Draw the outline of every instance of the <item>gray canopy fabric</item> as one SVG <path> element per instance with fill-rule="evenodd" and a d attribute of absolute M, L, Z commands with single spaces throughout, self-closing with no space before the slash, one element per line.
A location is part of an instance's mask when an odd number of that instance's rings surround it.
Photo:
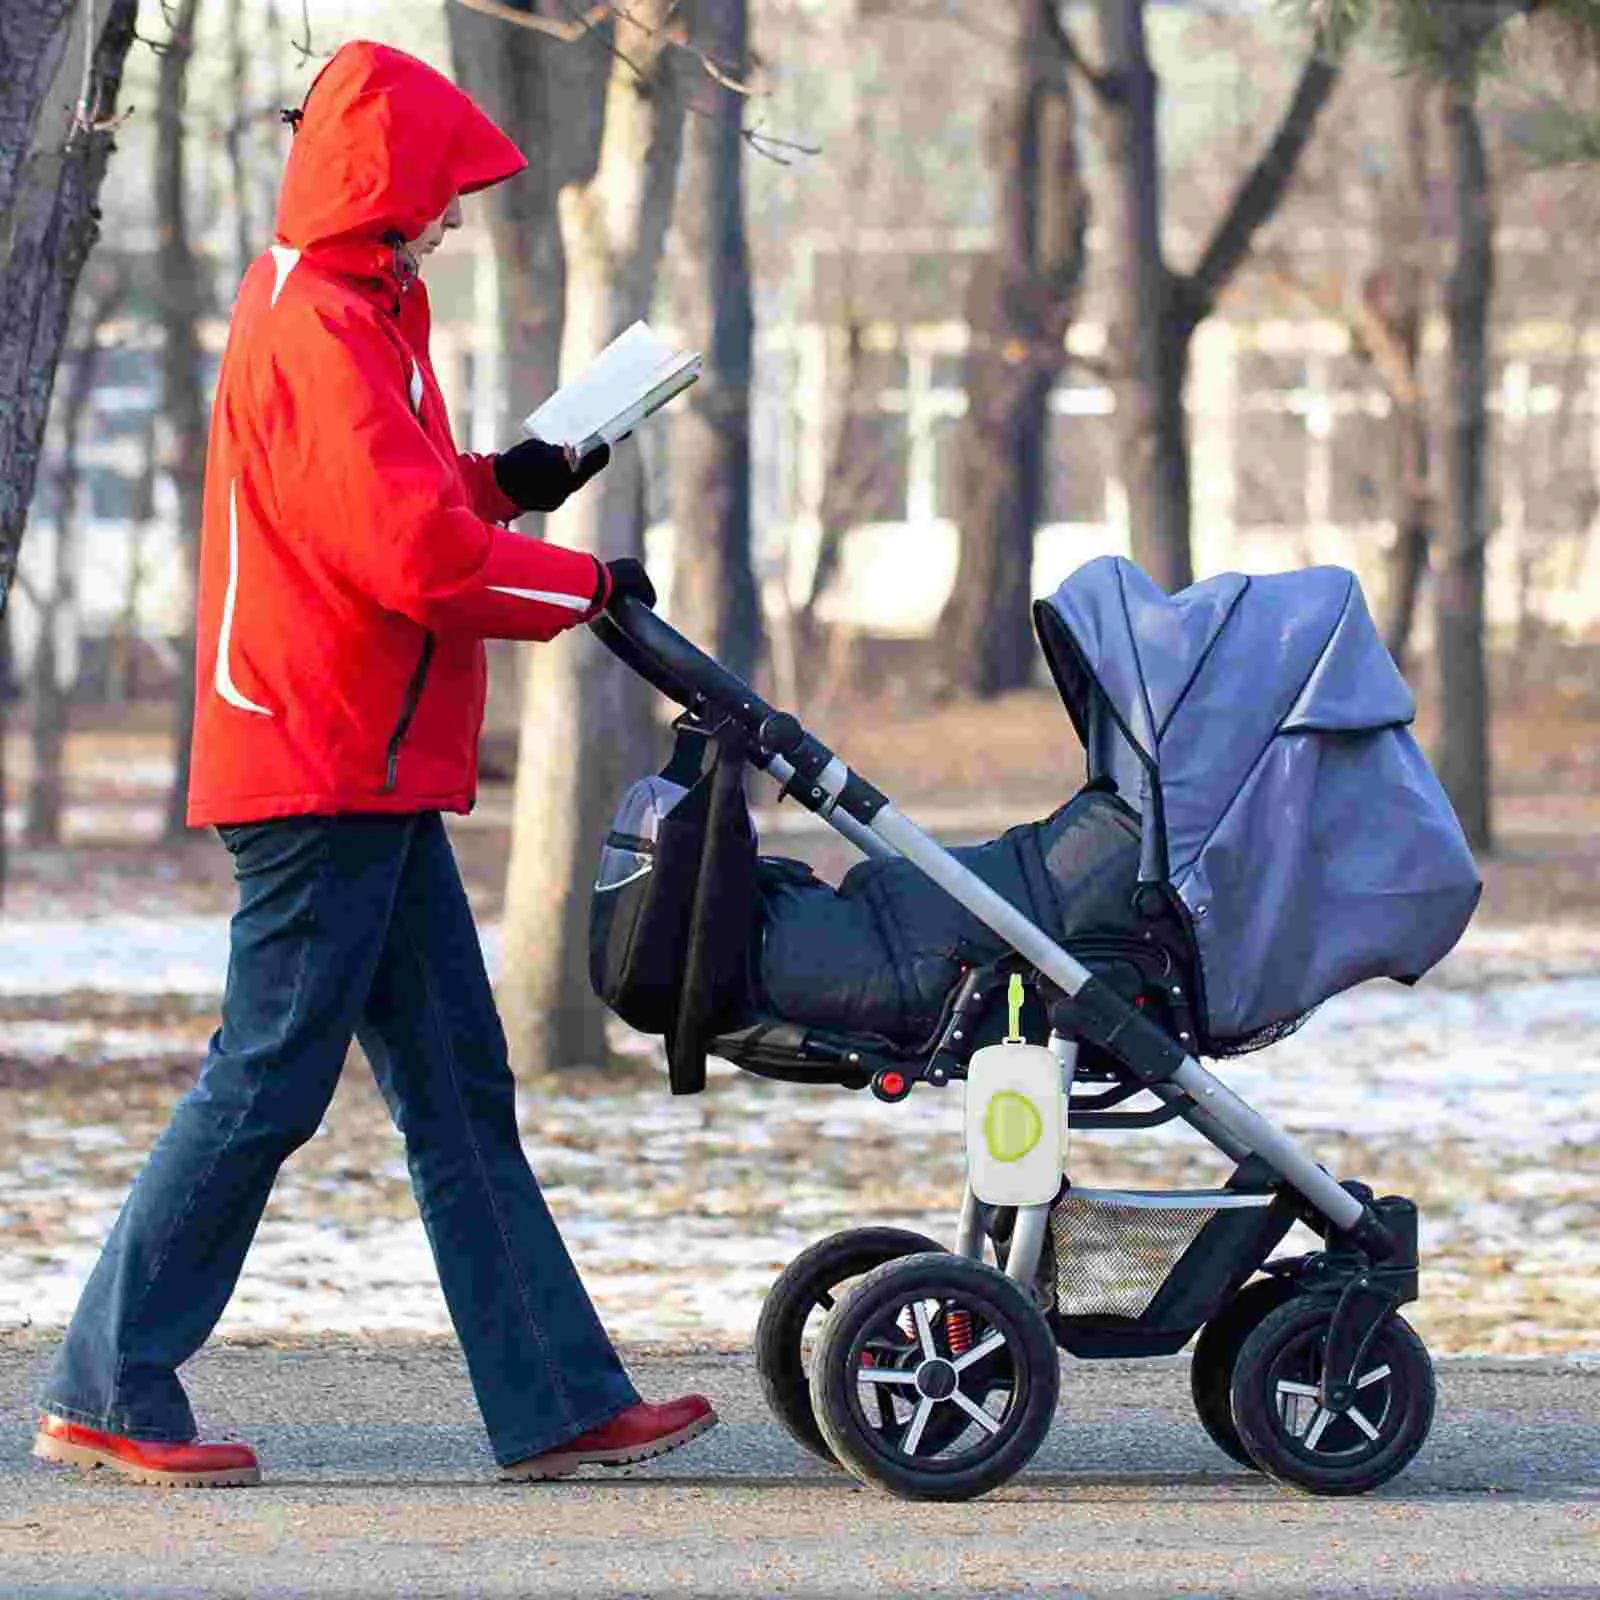
<path fill-rule="evenodd" d="M 1272 576 L 1221 575 L 1169 596 L 1126 559 L 1102 557 L 1083 566 L 1034 609 L 1040 642 L 1087 753 L 1091 778 L 1110 778 L 1142 817 L 1141 878 L 1169 883 L 1187 909 L 1202 967 L 1208 1032 L 1219 1047 L 1285 1026 L 1334 993 L 1375 975 L 1414 982 L 1455 944 L 1476 906 L 1482 883 L 1450 803 L 1408 730 L 1415 701 L 1376 633 L 1355 575 L 1331 566 Z"/>

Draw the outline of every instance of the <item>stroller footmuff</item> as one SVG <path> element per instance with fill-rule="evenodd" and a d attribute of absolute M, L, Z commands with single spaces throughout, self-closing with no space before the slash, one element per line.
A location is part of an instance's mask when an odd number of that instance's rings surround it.
<path fill-rule="evenodd" d="M 761 862 L 752 999 L 754 1011 L 796 1023 L 883 1036 L 901 1044 L 917 1044 L 933 1032 L 947 998 L 965 970 L 992 962 L 1007 950 L 1006 942 L 906 861 L 875 860 L 857 864 L 834 889 L 797 862 Z M 1043 821 L 1014 827 L 989 843 L 950 850 L 955 859 L 1061 943 L 1091 932 L 1135 931 L 1132 909 L 1140 848 L 1138 815 L 1106 789 L 1084 790 Z"/>
<path fill-rule="evenodd" d="M 936 1032 L 963 977 L 1006 956 L 1006 942 L 906 860 L 870 860 L 854 866 L 835 889 L 801 861 L 760 855 L 738 773 L 738 743 L 682 723 L 672 760 L 660 774 L 637 782 L 625 795 L 605 844 L 591 912 L 591 976 L 596 991 L 630 1026 L 665 1037 L 675 1090 L 694 1093 L 704 1082 L 703 1055 L 711 1043 L 738 1063 L 760 1071 L 759 1057 L 799 1038 L 854 1040 L 875 1051 L 913 1051 Z M 1105 784 L 1088 787 L 1043 821 L 1013 827 L 994 840 L 949 852 L 963 866 L 1058 941 L 1135 941 L 1147 924 L 1135 911 L 1140 832 L 1138 815 Z"/>

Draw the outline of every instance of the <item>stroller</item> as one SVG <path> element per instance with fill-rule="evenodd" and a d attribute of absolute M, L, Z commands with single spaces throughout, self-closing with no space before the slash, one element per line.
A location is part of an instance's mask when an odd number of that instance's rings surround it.
<path fill-rule="evenodd" d="M 1355 577 L 1332 567 L 1270 577 L 1219 576 L 1169 597 L 1124 559 L 1086 564 L 1033 609 L 1039 645 L 1087 755 L 1088 785 L 1051 818 L 965 852 L 942 849 L 821 742 L 635 601 L 594 625 L 606 647 L 683 708 L 671 762 L 629 790 L 604 848 L 591 914 L 591 975 L 598 994 L 628 1023 L 664 1037 L 673 1092 L 702 1090 L 708 1053 L 771 1079 L 864 1088 L 890 1104 L 968 1078 L 968 1180 L 952 1250 L 911 1231 L 866 1226 L 823 1239 L 791 1263 L 767 1295 L 756 1336 L 758 1370 L 772 1410 L 801 1445 L 865 1481 L 912 1498 L 967 1500 L 1005 1483 L 1039 1448 L 1058 1403 L 1058 1347 L 1084 1360 L 1175 1354 L 1197 1334 L 1190 1381 L 1200 1423 L 1236 1462 L 1313 1493 L 1361 1494 L 1400 1472 L 1430 1431 L 1435 1393 L 1428 1351 L 1396 1309 L 1418 1297 L 1417 1214 L 1413 1201 L 1336 1179 L 1199 1063 L 1273 1043 L 1329 996 L 1376 975 L 1412 983 L 1453 947 L 1482 887 L 1450 804 L 1407 730 L 1415 704 L 1374 629 Z M 1013 1204 L 984 1176 L 1014 1154 L 982 1146 L 972 1111 L 978 1071 L 999 1046 L 1002 1062 L 1045 1059 L 1058 1099 L 1012 1097 L 1023 1147 L 1058 1150 L 1056 1121 L 1080 1130 L 1146 1129 L 1179 1117 L 1235 1164 L 1219 1189 L 1142 1193 L 1079 1188 L 1054 1164 Z M 797 864 L 760 858 L 745 798 L 745 768 L 759 768 L 867 856 L 835 890 Z M 1296 1220 L 1320 1236 L 1324 1248 L 1296 1258 L 1272 1256 Z"/>

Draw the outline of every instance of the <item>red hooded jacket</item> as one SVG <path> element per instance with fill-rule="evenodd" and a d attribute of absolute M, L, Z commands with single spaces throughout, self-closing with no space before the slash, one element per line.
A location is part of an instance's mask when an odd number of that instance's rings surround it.
<path fill-rule="evenodd" d="M 544 640 L 591 617 L 607 586 L 596 558 L 521 536 L 502 526 L 520 512 L 495 486 L 491 457 L 458 453 L 428 352 L 429 311 L 421 281 L 400 275 L 390 237 L 416 238 L 456 194 L 478 190 L 522 171 L 525 158 L 463 92 L 413 56 L 360 41 L 340 49 L 312 86 L 284 173 L 274 246 L 251 266 L 240 289 L 218 382 L 208 453 L 198 606 L 196 707 L 188 815 L 190 825 L 252 821 L 295 814 L 471 809 L 485 691 L 484 637 Z"/>

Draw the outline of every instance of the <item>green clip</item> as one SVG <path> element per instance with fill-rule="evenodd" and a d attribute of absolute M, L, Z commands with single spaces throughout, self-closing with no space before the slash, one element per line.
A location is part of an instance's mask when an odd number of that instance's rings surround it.
<path fill-rule="evenodd" d="M 1007 1043 L 1025 1042 L 1022 1030 L 1022 1014 L 1025 996 L 1023 979 L 1020 974 L 1013 974 L 1010 978 L 1008 987 L 1009 1025 Z"/>

